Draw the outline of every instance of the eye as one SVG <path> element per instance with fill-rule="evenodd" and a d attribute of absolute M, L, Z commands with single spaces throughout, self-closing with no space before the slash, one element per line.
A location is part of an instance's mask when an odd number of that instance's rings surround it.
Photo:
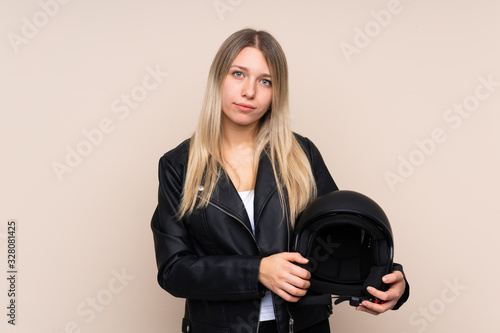
<path fill-rule="evenodd" d="M 232 75 L 235 77 L 239 78 L 243 77 L 243 73 L 239 71 L 233 71 Z"/>
<path fill-rule="evenodd" d="M 266 86 L 270 86 L 272 85 L 271 81 L 266 79 L 262 79 L 260 82 L 264 85 Z"/>

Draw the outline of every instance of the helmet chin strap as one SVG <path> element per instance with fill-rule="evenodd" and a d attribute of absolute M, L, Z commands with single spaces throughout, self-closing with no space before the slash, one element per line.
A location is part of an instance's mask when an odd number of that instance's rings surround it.
<path fill-rule="evenodd" d="M 375 300 L 372 298 L 367 297 L 347 296 L 340 296 L 342 297 L 338 297 L 334 304 L 337 305 L 345 301 L 349 301 L 349 304 L 352 306 L 356 307 L 360 305 L 364 300 L 372 302 Z"/>
<path fill-rule="evenodd" d="M 331 299 L 336 298 L 334 304 L 336 305 L 348 300 L 350 305 L 356 307 L 360 305 L 364 301 L 368 301 L 377 303 L 381 302 L 367 293 L 366 288 L 370 286 L 383 290 L 386 289 L 386 285 L 382 282 L 382 278 L 386 273 L 386 266 L 372 266 L 370 273 L 362 287 L 350 286 L 339 284 L 326 283 L 314 280 L 310 283 L 318 289 L 322 289 L 322 292 L 326 292 L 325 294 L 315 295 L 305 295 L 299 302 L 305 305 L 327 305 L 331 304 Z M 326 290 L 332 290 L 332 286 L 335 291 L 343 296 L 333 296 Z M 365 296 L 351 296 L 348 294 L 365 294 Z"/>
<path fill-rule="evenodd" d="M 306 296 L 302 298 L 299 302 L 303 305 L 330 305 L 333 298 L 336 298 L 334 304 L 337 305 L 345 301 L 349 301 L 350 306 L 356 307 L 360 305 L 364 301 L 379 303 L 379 301 L 373 297 L 346 296 L 335 296 L 324 294 L 325 295 Z"/>

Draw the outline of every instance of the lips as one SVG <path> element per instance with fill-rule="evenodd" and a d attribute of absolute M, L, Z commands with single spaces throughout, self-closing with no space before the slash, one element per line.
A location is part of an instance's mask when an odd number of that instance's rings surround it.
<path fill-rule="evenodd" d="M 244 112 L 248 112 L 253 110 L 257 108 L 256 107 L 252 105 L 244 103 L 235 103 L 235 106 L 240 110 Z"/>

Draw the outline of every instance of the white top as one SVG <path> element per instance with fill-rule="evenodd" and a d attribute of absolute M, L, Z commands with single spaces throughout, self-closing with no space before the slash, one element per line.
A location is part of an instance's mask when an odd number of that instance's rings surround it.
<path fill-rule="evenodd" d="M 244 205 L 251 223 L 252 231 L 255 235 L 254 214 L 254 190 L 250 190 L 252 191 L 248 191 L 238 192 Z"/>
<path fill-rule="evenodd" d="M 259 321 L 275 320 L 272 298 L 271 293 L 268 289 L 265 294 L 261 302 L 260 313 Z M 254 209 L 254 190 L 249 191 L 238 192 L 243 202 L 252 227 L 252 231 L 255 235 Z"/>

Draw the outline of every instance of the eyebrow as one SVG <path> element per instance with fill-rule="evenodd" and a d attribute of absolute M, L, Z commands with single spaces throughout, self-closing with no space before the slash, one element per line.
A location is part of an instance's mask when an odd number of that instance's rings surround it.
<path fill-rule="evenodd" d="M 235 67 L 245 71 L 248 71 L 248 68 L 243 66 L 237 65 L 232 65 L 231 68 Z M 262 77 L 271 78 L 271 75 L 266 73 L 263 73 L 259 75 Z"/>

